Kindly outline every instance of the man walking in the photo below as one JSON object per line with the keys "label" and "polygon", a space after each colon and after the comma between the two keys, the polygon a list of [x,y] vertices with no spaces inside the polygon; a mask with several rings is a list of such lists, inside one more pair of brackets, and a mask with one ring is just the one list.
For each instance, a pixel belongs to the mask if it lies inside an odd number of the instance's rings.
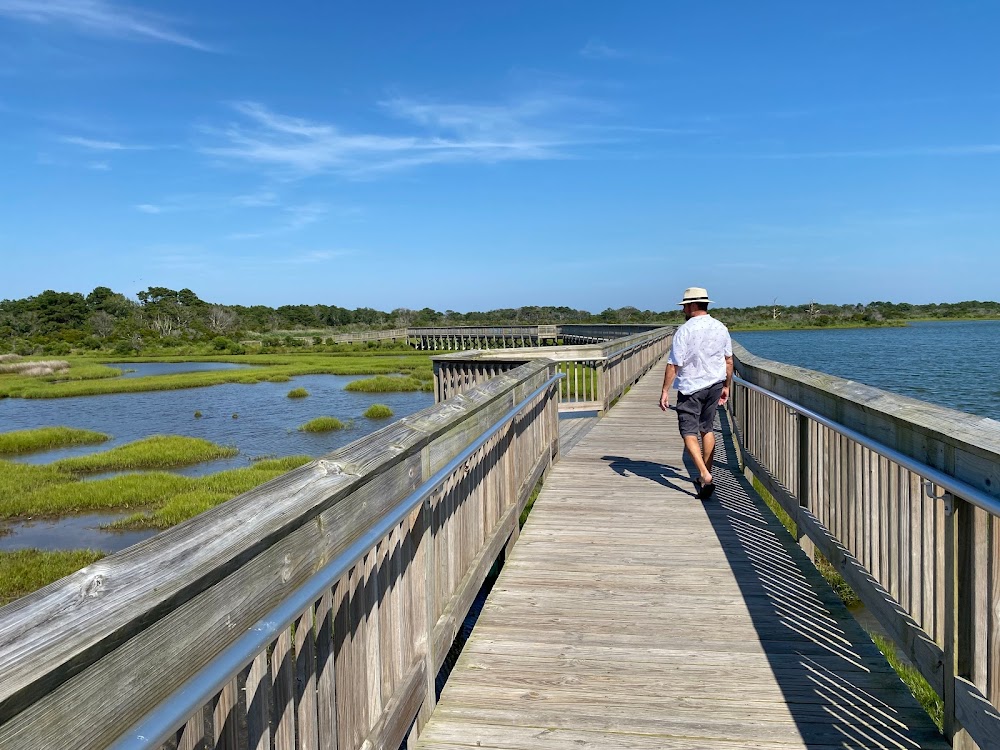
{"label": "man walking", "polygon": [[718,406],[727,403],[731,389],[733,372],[732,342],[727,327],[707,313],[710,301],[705,288],[692,287],[686,289],[681,302],[686,321],[674,334],[671,351],[668,358],[659,405],[665,412],[669,407],[669,390],[675,383],[678,391],[676,410],[680,432],[687,452],[693,461],[699,476],[694,482],[698,499],[708,499],[715,490],[711,471],[715,447],[714,422]]}

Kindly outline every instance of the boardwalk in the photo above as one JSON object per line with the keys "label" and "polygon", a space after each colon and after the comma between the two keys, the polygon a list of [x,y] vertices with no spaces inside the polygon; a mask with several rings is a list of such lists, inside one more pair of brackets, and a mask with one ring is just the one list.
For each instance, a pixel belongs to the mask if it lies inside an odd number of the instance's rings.
{"label": "boardwalk", "polygon": [[752,494],[746,480],[736,471],[733,444],[723,430],[717,496],[704,504],[693,496],[672,411],[664,416],[656,406],[662,373],[657,367],[575,445],[553,470],[416,747],[431,750],[450,748],[696,750],[751,748],[948,748],[936,729],[863,632],[783,528]]}

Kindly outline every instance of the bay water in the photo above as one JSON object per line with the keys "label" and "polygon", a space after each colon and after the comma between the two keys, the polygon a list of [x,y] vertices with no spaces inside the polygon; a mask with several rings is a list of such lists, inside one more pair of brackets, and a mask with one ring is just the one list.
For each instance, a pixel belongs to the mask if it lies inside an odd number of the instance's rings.
{"label": "bay water", "polygon": [[756,356],[826,373],[956,410],[1000,420],[1000,379],[994,369],[1000,357],[1000,321],[935,321],[912,323],[904,327],[737,332],[732,338]]}

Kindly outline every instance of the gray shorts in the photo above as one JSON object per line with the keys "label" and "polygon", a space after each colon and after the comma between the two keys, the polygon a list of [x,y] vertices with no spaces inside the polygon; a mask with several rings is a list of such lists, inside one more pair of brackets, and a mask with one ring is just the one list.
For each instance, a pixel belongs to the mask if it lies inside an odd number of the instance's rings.
{"label": "gray shorts", "polygon": [[702,435],[713,431],[715,418],[719,401],[725,381],[720,382],[686,395],[678,393],[676,410],[678,417],[679,430],[682,436],[693,435]]}

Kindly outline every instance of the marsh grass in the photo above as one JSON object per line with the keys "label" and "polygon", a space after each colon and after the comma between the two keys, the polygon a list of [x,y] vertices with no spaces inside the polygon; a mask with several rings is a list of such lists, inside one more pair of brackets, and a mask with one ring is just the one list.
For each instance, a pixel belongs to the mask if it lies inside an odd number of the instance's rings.
{"label": "marsh grass", "polygon": [[889,639],[879,634],[870,634],[874,643],[882,652],[886,659],[937,726],[939,730],[943,730],[943,701],[916,668],[902,661],[899,657],[894,643]]}
{"label": "marsh grass", "polygon": [[[5,499],[21,497],[44,487],[66,483],[75,481],[72,476],[49,465],[26,464],[0,460],[0,507],[2,509]],[[4,515],[1,509],[0,515]]]}
{"label": "marsh grass", "polygon": [[365,417],[371,419],[383,419],[392,417],[395,414],[389,406],[382,404],[371,404],[366,410],[363,415]]}
{"label": "marsh grass", "polygon": [[281,383],[290,382],[292,378],[287,375],[280,374],[274,375],[267,378],[266,379],[267,382],[276,383]]}
{"label": "marsh grass", "polygon": [[353,392],[377,393],[398,392],[411,392],[423,390],[423,383],[414,376],[390,377],[380,375],[373,378],[352,381],[345,386],[345,390]]}
{"label": "marsh grass", "polygon": [[431,390],[432,373],[429,367],[430,359],[428,353],[396,351],[389,353],[375,351],[371,352],[345,352],[334,354],[317,354],[214,356],[185,356],[128,358],[128,362],[185,362],[196,361],[219,362],[249,365],[247,369],[205,371],[118,379],[122,371],[101,365],[88,358],[69,358],[70,369],[57,377],[31,378],[14,375],[0,375],[0,397],[51,398],[182,389],[232,383],[253,384],[265,381],[285,382],[293,376],[319,374],[352,375],[382,375],[394,373],[418,373],[417,381],[428,383],[424,390]]}
{"label": "marsh grass", "polygon": [[[196,478],[163,472],[131,473],[90,481],[82,481],[51,466],[42,466],[0,461],[0,519],[8,520],[32,517],[51,517],[87,511],[142,509],[147,512],[140,514],[144,519],[151,512],[164,507],[177,496],[196,492],[225,495],[225,500],[234,497],[312,460],[308,455],[259,460],[247,467],[228,470]],[[115,526],[115,528],[164,528],[172,524],[157,524]],[[189,501],[181,507],[194,507],[196,503]],[[170,518],[177,517],[178,510],[173,508]]]}
{"label": "marsh grass", "polygon": [[52,466],[66,472],[76,474],[88,474],[141,469],[163,469],[190,465],[206,461],[235,456],[239,452],[235,447],[222,446],[200,438],[156,435],[102,452],[53,462]]}
{"label": "marsh grass", "polygon": [[15,455],[70,446],[96,444],[109,440],[111,436],[104,433],[62,426],[40,428],[0,433],[0,455]]}
{"label": "marsh grass", "polygon": [[299,431],[319,433],[344,429],[346,425],[339,419],[335,417],[318,417],[298,427]]}
{"label": "marsh grass", "polygon": [[262,459],[247,467],[229,470],[190,480],[188,484],[169,494],[152,507],[110,524],[107,528],[116,530],[137,529],[164,529],[200,514],[206,510],[252,489],[312,460],[309,456],[291,456],[278,459]]}
{"label": "marsh grass", "polygon": [[73,573],[105,556],[103,552],[88,550],[54,551],[44,551],[36,549],[21,550],[0,552],[0,607],[12,601]]}
{"label": "marsh grass", "polygon": [[288,392],[287,397],[295,399],[308,397],[310,394],[305,388],[299,387],[292,390]]}
{"label": "marsh grass", "polygon": [[43,485],[32,491],[17,495],[5,495],[0,498],[0,517],[8,519],[23,517],[51,517],[74,513],[101,510],[117,510],[160,505],[172,497],[193,488],[194,479],[164,472],[140,474],[127,474],[94,481],[73,481]]}

